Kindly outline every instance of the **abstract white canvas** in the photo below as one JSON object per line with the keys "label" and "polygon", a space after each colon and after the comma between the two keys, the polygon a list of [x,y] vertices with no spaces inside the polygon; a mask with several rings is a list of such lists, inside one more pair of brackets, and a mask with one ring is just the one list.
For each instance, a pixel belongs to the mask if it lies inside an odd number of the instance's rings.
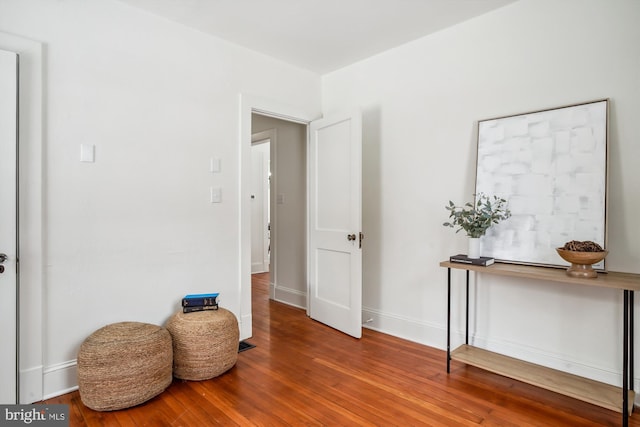
{"label": "abstract white canvas", "polygon": [[[589,240],[606,247],[607,147],[608,99],[512,116],[479,121],[476,184],[476,192],[499,196],[508,200],[512,217],[491,228],[482,239],[482,255],[504,261],[525,264],[563,266],[568,264],[559,257],[555,249],[570,240]],[[605,269],[604,260],[593,268]]]}

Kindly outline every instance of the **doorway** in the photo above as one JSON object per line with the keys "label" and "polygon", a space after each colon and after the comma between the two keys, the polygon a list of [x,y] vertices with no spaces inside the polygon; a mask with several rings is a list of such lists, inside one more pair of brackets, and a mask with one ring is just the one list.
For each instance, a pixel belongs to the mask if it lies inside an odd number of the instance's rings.
{"label": "doorway", "polygon": [[[305,189],[303,205],[305,209],[303,235],[304,243],[297,255],[303,254],[301,263],[287,262],[285,266],[303,269],[301,292],[284,285],[277,272],[274,281],[274,293],[277,300],[279,290],[285,291],[288,296],[298,298],[301,304],[288,303],[306,308],[307,314],[313,318],[331,326],[329,319],[321,314],[332,312],[324,309],[330,306],[342,308],[341,324],[332,326],[357,338],[361,336],[362,251],[361,178],[362,117],[358,110],[349,115],[336,115],[318,120],[319,112],[315,117],[309,113],[268,99],[240,94],[240,166],[239,170],[240,194],[239,248],[240,252],[239,274],[240,302],[240,339],[252,337],[251,288],[251,214],[250,203],[251,173],[251,141],[252,127],[257,117],[266,117],[288,123],[302,124],[303,136],[301,145],[308,153],[289,163],[298,166],[304,165],[305,171],[296,178],[285,180],[277,156],[273,157],[272,181],[276,183],[271,203],[272,233],[272,256],[271,271],[279,266],[278,259],[281,248],[277,238],[290,234],[291,223],[283,221],[284,228],[279,226],[280,204],[285,205],[289,199],[286,192],[281,193],[279,181],[302,184]],[[338,231],[340,241],[345,240],[349,247],[339,249],[345,256],[331,256],[332,248],[320,246],[321,241],[311,228],[310,224],[331,228],[332,219],[328,223],[324,219],[336,217],[336,211],[339,221],[348,227]],[[338,269],[344,277],[349,277],[349,304],[331,298],[333,293],[326,285],[330,284]],[[348,146],[347,162],[334,148],[341,152]],[[323,310],[314,316],[309,309],[312,305]],[[337,165],[340,169],[339,179],[335,180],[333,171]],[[349,196],[337,198],[332,189],[339,189],[338,193]],[[340,212],[347,213],[351,219],[342,218]],[[314,274],[306,275],[307,265]],[[316,219],[325,218],[319,222],[313,222],[311,215]],[[306,169],[313,165],[314,169],[307,174]],[[306,241],[309,235],[314,236],[313,240]],[[343,191],[343,187],[348,187],[350,191]],[[328,256],[320,257],[320,252]]]}
{"label": "doorway", "polygon": [[[255,224],[261,222],[256,216],[252,216],[252,273],[269,271],[269,294],[271,299],[301,308],[307,308],[306,251],[306,229],[307,207],[306,167],[307,125],[253,112],[251,117],[252,145],[252,178],[254,190],[251,197],[252,209],[263,202],[257,199],[258,190],[255,186],[268,185],[268,189],[263,191],[269,194],[268,224]],[[260,241],[265,242],[264,237],[265,227],[269,233],[269,248],[260,250]],[[260,253],[268,253],[268,268],[260,268]],[[265,174],[267,166],[271,172]],[[269,166],[264,165],[267,157]],[[259,176],[263,177],[259,181],[255,181]]]}
{"label": "doorway", "polygon": [[[244,94],[239,94],[240,113],[239,118],[240,133],[239,148],[240,165],[239,172],[239,202],[240,216],[238,226],[240,262],[238,267],[239,301],[240,308],[239,313],[240,339],[249,339],[252,335],[251,244],[251,211],[250,207],[251,199],[251,139],[254,114],[269,117],[276,117],[283,120],[301,124],[305,126],[319,116],[319,112],[307,110],[280,103],[271,99]],[[272,231],[271,238],[272,251],[270,269],[273,271],[275,252],[278,246]],[[277,157],[271,156],[272,172],[278,172]],[[277,213],[272,209],[271,214],[272,228]],[[277,181],[277,174],[272,174],[272,182]],[[275,197],[271,197],[271,207],[273,207]]]}

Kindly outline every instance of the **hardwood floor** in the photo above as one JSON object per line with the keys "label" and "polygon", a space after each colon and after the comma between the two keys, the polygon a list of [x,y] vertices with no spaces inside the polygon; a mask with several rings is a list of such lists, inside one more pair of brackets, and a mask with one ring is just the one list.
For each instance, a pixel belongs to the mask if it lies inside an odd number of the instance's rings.
{"label": "hardwood floor", "polygon": [[[616,426],[622,424],[620,414],[452,361],[451,374],[446,375],[445,352],[365,329],[361,340],[353,339],[307,317],[303,310],[268,300],[268,274],[253,276],[253,337],[247,341],[257,346],[239,354],[236,366],[222,376],[206,381],[174,381],[166,391],[143,405],[121,411],[97,412],[84,406],[77,391],[43,402],[70,404],[70,426],[302,426]],[[640,414],[635,413],[629,420],[629,426],[640,426]]]}

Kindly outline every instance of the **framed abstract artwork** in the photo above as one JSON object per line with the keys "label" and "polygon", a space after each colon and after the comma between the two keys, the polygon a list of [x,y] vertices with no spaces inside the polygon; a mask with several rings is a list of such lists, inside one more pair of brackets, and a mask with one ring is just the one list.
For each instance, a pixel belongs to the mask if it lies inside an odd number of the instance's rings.
{"label": "framed abstract artwork", "polygon": [[[499,261],[523,264],[554,266],[565,266],[569,264],[560,258],[555,249],[572,240],[593,241],[606,248],[607,236],[607,205],[608,99],[595,101],[510,116],[478,121],[476,192],[499,196],[508,200],[512,217],[491,228],[482,239],[482,255],[492,257]],[[593,267],[604,271],[605,266],[603,261]]]}

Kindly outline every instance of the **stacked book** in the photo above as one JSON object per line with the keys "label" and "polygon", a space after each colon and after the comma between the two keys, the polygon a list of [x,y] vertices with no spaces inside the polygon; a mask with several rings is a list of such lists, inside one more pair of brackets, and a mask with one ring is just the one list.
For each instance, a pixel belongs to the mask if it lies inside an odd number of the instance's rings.
{"label": "stacked book", "polygon": [[458,255],[450,256],[450,262],[468,264],[482,266],[488,266],[494,264],[495,259],[490,257],[468,258],[465,254],[459,254]]}
{"label": "stacked book", "polygon": [[186,313],[209,310],[218,310],[218,297],[219,293],[207,293],[205,294],[190,294],[185,296],[182,300],[183,313]]}

